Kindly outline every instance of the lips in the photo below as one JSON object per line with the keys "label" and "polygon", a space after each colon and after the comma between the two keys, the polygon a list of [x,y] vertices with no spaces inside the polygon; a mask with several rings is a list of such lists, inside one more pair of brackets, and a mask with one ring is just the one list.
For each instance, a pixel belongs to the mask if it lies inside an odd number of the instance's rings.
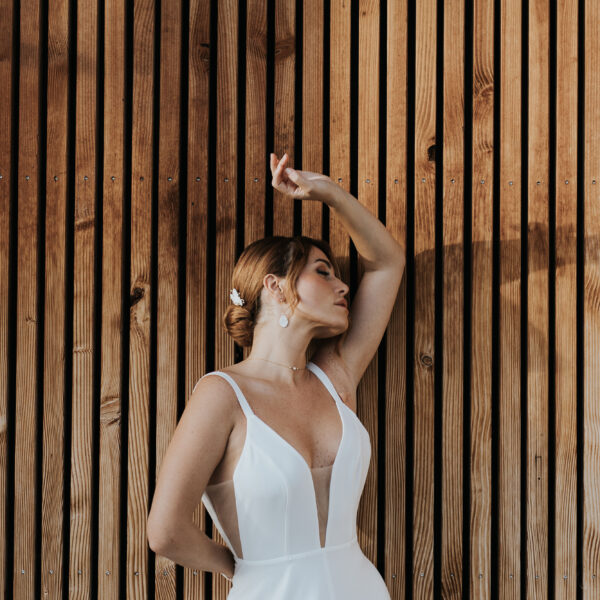
{"label": "lips", "polygon": [[346,301],[341,301],[343,302],[334,303],[337,305],[344,306],[342,307],[348,308],[347,303]]}

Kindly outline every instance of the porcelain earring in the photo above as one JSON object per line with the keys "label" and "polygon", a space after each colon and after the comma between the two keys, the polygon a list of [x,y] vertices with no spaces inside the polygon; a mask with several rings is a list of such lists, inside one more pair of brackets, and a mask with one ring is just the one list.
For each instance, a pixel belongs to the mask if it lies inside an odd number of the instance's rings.
{"label": "porcelain earring", "polygon": [[[279,325],[283,328],[287,327],[289,322],[287,316],[283,313],[281,313],[279,320]],[[280,296],[280,302],[281,302],[285,301]]]}

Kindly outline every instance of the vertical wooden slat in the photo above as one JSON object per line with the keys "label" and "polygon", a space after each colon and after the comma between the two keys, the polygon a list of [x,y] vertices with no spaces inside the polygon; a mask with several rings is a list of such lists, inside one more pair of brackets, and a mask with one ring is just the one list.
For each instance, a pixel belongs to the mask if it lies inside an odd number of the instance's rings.
{"label": "vertical wooden slat", "polygon": [[[405,550],[406,528],[405,515],[406,477],[406,315],[407,292],[405,275],[401,284],[396,303],[387,330],[386,400],[385,431],[386,446],[385,489],[385,508],[385,578],[392,599],[404,598],[405,593]],[[406,246],[406,161],[407,135],[406,130],[407,96],[407,45],[405,33],[407,29],[407,0],[387,3],[387,36],[386,161],[386,227],[399,242]]]}
{"label": "vertical wooden slat", "polygon": [[[330,6],[330,28],[329,101],[330,105],[329,132],[330,162],[329,167],[330,177],[346,191],[350,192],[350,153],[349,134],[350,130],[351,50],[351,3],[340,0],[332,0]],[[348,234],[341,222],[335,215],[335,211],[330,211],[329,236],[330,247],[339,264],[342,279],[348,283],[350,279],[349,253],[350,249]]]}
{"label": "vertical wooden slat", "polygon": [[[442,505],[441,588],[444,598],[462,598],[462,567],[463,543],[462,537],[463,471],[461,458],[463,446],[463,394],[464,350],[463,346],[464,282],[464,220],[463,216],[464,172],[464,36],[464,0],[452,0],[444,4],[443,67],[443,170],[442,176],[443,194],[443,371]],[[490,573],[478,556],[475,564],[483,577],[478,579],[479,584],[473,593],[473,598],[484,599]],[[478,186],[490,191],[492,179],[482,175],[485,183]],[[435,149],[441,148],[439,141]]]}
{"label": "vertical wooden slat", "polygon": [[[151,288],[151,252],[153,169],[153,122],[155,7],[155,0],[144,0],[136,2],[133,16],[133,67],[131,145],[131,234],[129,295],[131,302],[128,318],[129,336],[128,485],[127,508],[128,531],[126,584],[128,598],[147,597],[147,564],[148,546],[146,529],[148,498],[147,484],[148,456],[148,437],[150,370],[150,346],[151,302],[156,290]],[[155,584],[158,596],[167,596],[174,589],[173,562],[164,557],[156,556]],[[158,440],[169,433],[159,408],[161,394],[157,396]],[[165,577],[162,571],[166,569],[172,573]],[[160,462],[157,456],[157,473]],[[174,396],[169,396],[169,401],[174,401]]]}
{"label": "vertical wooden slat", "polygon": [[[158,145],[159,164],[158,169],[158,288],[155,292],[157,296],[157,378],[156,382],[157,422],[165,423],[164,434],[157,438],[156,448],[157,456],[163,458],[177,424],[177,361],[173,359],[177,354],[178,290],[179,264],[178,260],[179,248],[180,181],[179,148],[180,131],[179,124],[180,102],[181,20],[181,0],[176,1],[160,2],[160,108],[159,139],[153,142]],[[175,572],[175,563],[161,564],[156,576],[165,578],[165,569],[170,579],[169,593],[174,594]],[[185,587],[197,590],[197,579],[187,567],[184,571]]]}
{"label": "vertical wooden slat", "polygon": [[434,436],[435,422],[434,372],[435,264],[435,185],[436,179],[435,162],[429,159],[429,148],[436,144],[436,2],[431,0],[416,3],[415,131],[414,146],[415,165],[414,182],[414,224],[415,305],[414,342],[414,465],[413,556],[413,595],[418,598],[433,597],[433,578]]}
{"label": "vertical wooden slat", "polygon": [[99,502],[98,597],[119,597],[119,549],[121,536],[127,534],[120,529],[120,496],[122,392],[121,346],[123,317],[121,308],[122,286],[123,177],[124,167],[124,73],[125,5],[115,0],[108,0],[105,4],[104,43],[104,113],[103,201],[102,274],[101,376],[99,470]]}
{"label": "vertical wooden slat", "polygon": [[[303,51],[302,68],[302,170],[323,173],[323,34],[323,3],[318,0],[309,0],[303,4],[303,34],[302,47]],[[302,202],[302,235],[321,239],[322,215],[322,202]]]}
{"label": "vertical wooden slat", "polygon": [[13,596],[17,598],[34,598],[35,572],[35,525],[36,503],[40,501],[35,494],[37,431],[36,403],[38,388],[42,383],[37,380],[37,325],[39,317],[37,297],[38,275],[37,263],[39,219],[38,210],[39,128],[39,78],[40,60],[39,49],[41,32],[39,2],[23,1],[20,7],[19,119],[18,207],[16,348],[15,435],[14,579]]}
{"label": "vertical wooden slat", "polygon": [[[180,101],[181,8],[181,0],[161,3],[160,82],[160,107],[159,138],[156,142],[159,148],[158,215],[157,338],[157,422],[161,424],[161,435],[157,440],[157,465],[164,455],[177,424],[177,364],[178,280],[180,176],[180,129],[179,125]],[[193,585],[195,579],[189,569],[184,570],[186,586]],[[159,576],[166,579],[164,572],[166,565],[162,564]],[[170,564],[169,575],[174,579],[174,564]]]}
{"label": "vertical wooden slat", "polygon": [[576,597],[577,571],[577,383],[576,315],[577,299],[577,184],[579,180],[577,169],[577,76],[579,59],[577,53],[578,13],[576,0],[567,0],[557,5],[557,88],[556,111],[556,274],[555,291],[556,295],[555,344],[556,367],[555,418],[556,459],[555,514],[551,524],[555,530],[555,569],[553,574],[556,600],[566,600]]}
{"label": "vertical wooden slat", "polygon": [[493,188],[495,183],[493,169],[494,132],[493,128],[495,76],[494,69],[494,23],[493,0],[486,0],[473,4],[473,25],[472,116],[472,139],[472,236],[471,353],[470,357],[471,371],[470,391],[471,403],[470,437],[471,480],[470,493],[470,515],[463,515],[470,523],[470,540],[463,540],[463,550],[470,544],[470,581],[462,581],[462,589],[469,588],[469,598],[491,598],[491,572],[494,567],[491,563],[491,513],[492,387],[492,330]]}
{"label": "vertical wooden slat", "polygon": [[585,0],[585,47],[584,146],[585,152],[584,165],[584,298],[583,315],[584,323],[583,358],[584,445],[583,552],[583,599],[588,600],[598,597],[600,582],[600,495],[598,485],[600,478],[600,412],[598,406],[600,395],[600,312],[598,308],[600,301],[600,204],[599,200],[600,172],[600,141],[597,134],[600,129],[600,80],[598,76],[600,68],[600,37],[597,32],[600,21],[600,4],[592,0]]}
{"label": "vertical wooden slat", "polygon": [[[216,209],[216,261],[214,298],[215,304],[215,358],[216,368],[233,363],[233,342],[226,332],[222,322],[222,317],[229,302],[229,293],[232,274],[236,259],[235,235],[238,225],[236,217],[237,158],[236,139],[239,131],[236,110],[238,94],[238,4],[232,0],[227,0],[218,5],[217,128]],[[215,576],[213,580],[212,594],[220,598],[230,584],[221,576]],[[219,535],[214,526],[215,536]]]}
{"label": "vertical wooden slat", "polygon": [[498,598],[519,599],[521,574],[520,559],[521,552],[520,535],[521,522],[520,515],[521,481],[521,432],[520,353],[521,235],[520,202],[521,176],[521,2],[516,0],[503,0],[501,5],[500,62],[500,223],[499,358],[499,435],[498,512],[499,533]]}
{"label": "vertical wooden slat", "polygon": [[281,159],[280,152],[276,149],[266,147],[267,61],[267,0],[257,0],[247,4],[246,35],[246,56],[245,157],[245,203],[244,243],[246,246],[265,235],[265,195],[267,188],[271,186],[271,179],[265,170],[270,164],[270,153],[275,151]]}
{"label": "vertical wooden slat", "polygon": [[218,5],[217,91],[217,128],[216,209],[216,262],[214,295],[215,301],[215,358],[216,368],[233,363],[233,343],[222,325],[222,317],[229,300],[230,279],[236,259],[235,250],[237,163],[236,140],[238,133],[237,113],[236,109],[238,85],[237,74],[238,4],[232,0],[227,0]]}
{"label": "vertical wooden slat", "polygon": [[548,194],[549,156],[549,0],[531,0],[529,4],[529,44],[528,177],[527,181],[528,197],[528,225],[527,324],[527,514],[527,597],[546,597],[548,586],[548,330],[548,248],[549,226]]}
{"label": "vertical wooden slat", "polygon": [[56,597],[61,594],[62,580],[62,549],[63,479],[64,401],[65,393],[64,368],[65,358],[64,335],[65,313],[65,256],[67,169],[67,116],[69,80],[69,5],[67,0],[60,0],[48,4],[48,27],[47,135],[45,256],[44,385],[42,511],[42,538],[41,577],[42,593]]}
{"label": "vertical wooden slat", "polygon": [[[192,0],[190,4],[189,21],[188,147],[187,168],[188,177],[186,251],[186,402],[190,396],[197,380],[205,373],[208,350],[206,345],[207,315],[207,305],[213,292],[207,290],[206,242],[208,233],[208,201],[207,186],[209,149],[208,145],[210,64],[210,0]],[[200,572],[186,583],[186,593],[193,598],[203,598],[205,572]],[[200,503],[192,516],[194,524],[205,531],[205,508]]]}
{"label": "vertical wooden slat", "polygon": [[[8,441],[7,437],[8,401],[8,340],[9,316],[8,312],[9,282],[9,244],[11,172],[12,168],[11,151],[11,140],[15,133],[12,128],[12,77],[11,73],[13,57],[13,2],[9,0],[0,0],[0,77],[3,84],[0,88],[0,127],[0,349],[0,443],[0,513],[7,515],[7,467]],[[0,565],[5,565],[8,548],[7,542],[6,519],[0,519]],[[0,589],[7,589],[9,575],[2,566],[0,570]]]}
{"label": "vertical wooden slat", "polygon": [[[379,38],[379,8],[377,4],[363,0],[359,4],[359,30],[358,109],[358,167],[357,198],[373,215],[378,216],[379,156]],[[376,353],[360,381],[357,391],[357,415],[370,433],[372,450],[370,467],[358,510],[359,530],[359,542],[365,554],[374,564],[377,560],[377,512],[378,412],[378,358]],[[358,266],[358,279],[362,278],[364,271],[364,264],[359,259]]]}
{"label": "vertical wooden slat", "polygon": [[94,346],[94,299],[98,291],[94,278],[95,247],[94,242],[98,225],[96,209],[96,160],[98,144],[96,110],[96,92],[98,6],[96,0],[77,6],[77,41],[75,143],[74,255],[73,260],[73,358],[71,423],[65,425],[71,427],[70,533],[69,556],[69,591],[75,597],[91,597],[90,580],[91,553],[92,523],[92,440],[94,390],[92,386],[94,361],[99,349]]}
{"label": "vertical wooden slat", "polygon": [[[296,41],[295,0],[281,0],[275,4],[275,48],[274,65],[275,71],[274,96],[274,151],[280,159],[286,151],[290,159],[288,163],[291,167],[296,167],[294,150],[295,134],[294,126],[296,117],[294,108],[295,98],[295,47]],[[273,189],[273,235],[293,235],[293,213],[295,201],[277,190]]]}

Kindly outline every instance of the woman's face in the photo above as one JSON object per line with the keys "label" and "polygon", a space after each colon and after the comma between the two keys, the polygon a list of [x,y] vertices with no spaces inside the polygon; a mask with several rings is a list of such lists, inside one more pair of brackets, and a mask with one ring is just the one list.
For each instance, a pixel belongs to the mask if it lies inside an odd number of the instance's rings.
{"label": "woman's face", "polygon": [[336,277],[333,266],[323,251],[313,245],[310,251],[307,262],[296,282],[296,287],[299,298],[299,302],[295,308],[294,313],[318,324],[314,337],[321,338],[331,337],[344,332],[348,326],[348,309],[346,305],[348,301],[345,297],[349,290],[349,286]]}

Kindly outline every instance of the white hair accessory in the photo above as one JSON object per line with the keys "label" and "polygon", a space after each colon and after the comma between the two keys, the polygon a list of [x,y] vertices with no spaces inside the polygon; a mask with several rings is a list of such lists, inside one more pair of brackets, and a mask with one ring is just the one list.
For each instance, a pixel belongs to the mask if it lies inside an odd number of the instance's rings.
{"label": "white hair accessory", "polygon": [[238,291],[236,290],[238,289],[233,288],[230,293],[230,297],[233,303],[239,306],[242,306],[245,302],[245,300],[240,296]]}

